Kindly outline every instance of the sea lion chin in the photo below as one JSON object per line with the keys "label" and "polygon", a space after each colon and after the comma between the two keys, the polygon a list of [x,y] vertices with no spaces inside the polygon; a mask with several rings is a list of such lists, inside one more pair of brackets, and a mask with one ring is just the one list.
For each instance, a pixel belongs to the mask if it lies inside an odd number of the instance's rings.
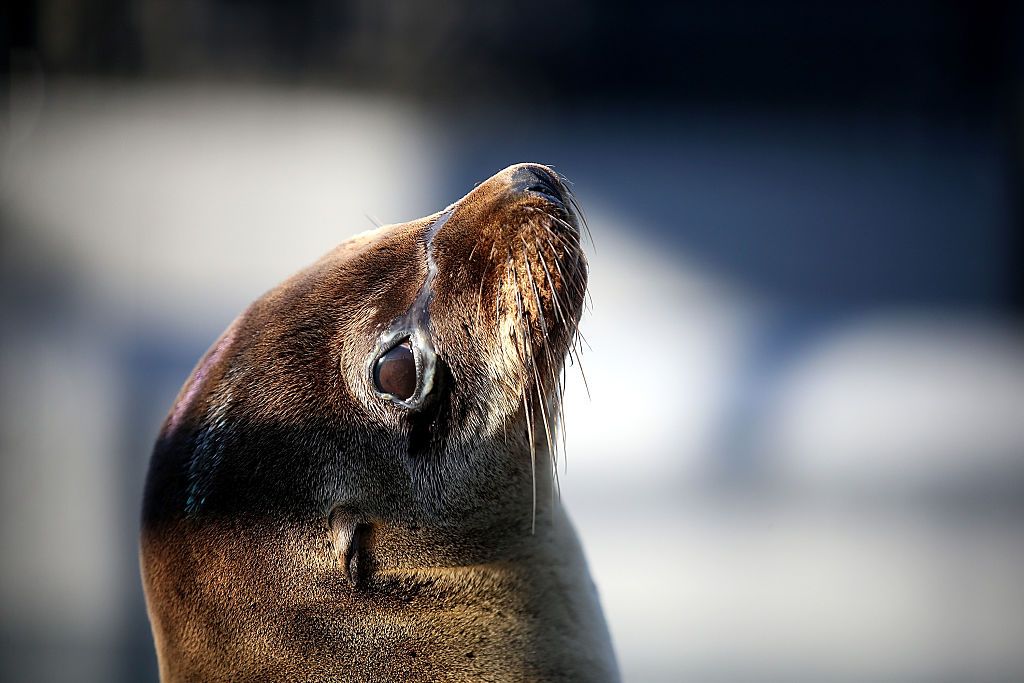
{"label": "sea lion chin", "polygon": [[259,681],[618,680],[611,643],[580,547],[553,490],[564,359],[574,351],[587,280],[577,207],[562,178],[545,166],[519,163],[496,174],[439,214],[357,235],[260,298],[235,320],[194,369],[163,426],[151,460],[142,515],[141,564],[162,681]]}

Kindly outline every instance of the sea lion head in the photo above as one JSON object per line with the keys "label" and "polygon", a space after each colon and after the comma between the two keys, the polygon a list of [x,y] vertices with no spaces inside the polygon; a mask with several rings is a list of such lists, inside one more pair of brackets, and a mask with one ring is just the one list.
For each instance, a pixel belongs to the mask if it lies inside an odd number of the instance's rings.
{"label": "sea lion head", "polygon": [[[247,652],[286,647],[307,604],[332,604],[322,629],[349,644],[359,640],[347,627],[372,593],[381,605],[429,569],[529,562],[551,522],[551,467],[561,402],[560,372],[575,343],[587,279],[577,208],[564,180],[545,165],[519,164],[501,171],[438,214],[357,235],[263,296],[238,317],[199,363],[166,420],[152,458],[143,511],[142,561],[148,601],[164,672],[215,666],[218,651]],[[241,605],[271,605],[254,620],[239,611]],[[319,635],[297,638],[307,651]]]}

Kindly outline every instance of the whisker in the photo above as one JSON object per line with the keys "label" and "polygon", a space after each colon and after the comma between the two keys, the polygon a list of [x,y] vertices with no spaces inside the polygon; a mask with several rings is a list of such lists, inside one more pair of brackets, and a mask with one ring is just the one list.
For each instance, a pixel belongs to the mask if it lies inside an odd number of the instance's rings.
{"label": "whisker", "polygon": [[476,320],[477,328],[482,331],[482,327],[481,312],[483,296],[483,291],[490,265],[490,261],[484,268],[484,271],[481,278],[477,301]]}
{"label": "whisker", "polygon": [[[527,393],[527,384],[523,382],[521,390],[526,418],[526,424],[529,442],[531,460],[532,506],[531,533],[535,533],[537,504],[536,469],[536,448],[535,444],[533,416],[529,397]],[[516,292],[516,301],[520,326],[520,332],[523,336],[523,356],[529,347],[529,343],[526,334],[530,330],[523,331],[524,320],[522,296],[518,286]],[[525,368],[525,358],[522,358],[522,364]]]}
{"label": "whisker", "polygon": [[593,236],[590,230],[588,221],[585,214],[576,199],[573,193],[569,192],[568,195],[568,199],[571,204],[580,224],[581,224],[588,237],[592,247],[596,254],[596,244],[594,241]]}
{"label": "whisker", "polygon": [[[524,255],[524,261],[537,308],[538,318],[541,324],[543,345],[545,354],[547,367],[550,368],[553,362],[548,341],[548,330],[541,301],[532,272],[529,260],[528,247],[524,239],[520,236],[525,248]],[[545,434],[548,446],[549,456],[553,457],[554,453],[551,436],[551,429],[544,408],[545,401],[541,393],[543,387],[537,367],[536,359],[531,346],[530,356],[533,361],[533,368],[538,396],[541,406],[541,414],[545,430]]]}

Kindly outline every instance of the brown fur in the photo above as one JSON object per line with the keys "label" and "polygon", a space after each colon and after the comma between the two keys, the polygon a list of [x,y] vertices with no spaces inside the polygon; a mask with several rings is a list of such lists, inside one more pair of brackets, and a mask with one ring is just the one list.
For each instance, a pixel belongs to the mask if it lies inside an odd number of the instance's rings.
{"label": "brown fur", "polygon": [[[543,166],[519,165],[500,172],[441,214],[353,238],[261,298],[234,322],[194,371],[165,424],[152,458],[143,513],[141,562],[163,681],[615,680],[614,656],[579,546],[552,492],[553,437],[560,403],[559,371],[574,342],[587,276],[573,204],[560,179]],[[374,393],[367,372],[383,333],[409,313],[425,284],[429,287],[424,326],[438,358],[437,398],[421,409],[409,410]],[[549,179],[563,201],[552,201],[527,186],[531,176]]]}

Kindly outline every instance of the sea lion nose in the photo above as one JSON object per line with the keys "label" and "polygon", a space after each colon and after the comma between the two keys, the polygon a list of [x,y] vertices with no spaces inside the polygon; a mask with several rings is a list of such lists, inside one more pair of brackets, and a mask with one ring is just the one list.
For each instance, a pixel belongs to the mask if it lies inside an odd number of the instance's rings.
{"label": "sea lion nose", "polygon": [[509,183],[514,191],[526,193],[536,193],[560,204],[565,204],[565,199],[560,180],[555,172],[543,165],[532,163],[523,163],[510,168]]}

